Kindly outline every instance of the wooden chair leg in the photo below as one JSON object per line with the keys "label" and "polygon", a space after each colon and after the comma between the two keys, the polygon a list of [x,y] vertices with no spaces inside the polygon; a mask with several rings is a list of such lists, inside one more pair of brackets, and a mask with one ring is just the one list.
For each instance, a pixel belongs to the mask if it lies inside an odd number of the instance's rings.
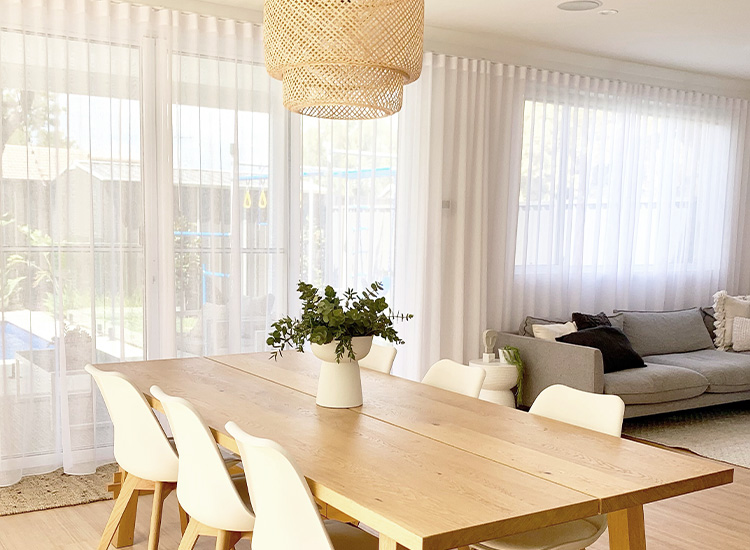
{"label": "wooden chair leg", "polygon": [[216,539],[216,543],[215,550],[229,550],[233,546],[230,543],[230,533],[226,531],[222,530],[218,530]]}
{"label": "wooden chair leg", "polygon": [[200,523],[194,519],[190,519],[189,523],[181,540],[178,550],[193,550],[199,536],[200,527]]}
{"label": "wooden chair leg", "polygon": [[180,519],[181,534],[184,535],[188,526],[190,520],[189,516],[178,502],[178,507]]}
{"label": "wooden chair leg", "polygon": [[174,485],[170,483],[159,482],[155,482],[154,487],[153,501],[148,546],[148,550],[158,550],[163,508],[164,501],[173,489]]}
{"label": "wooden chair leg", "polygon": [[98,546],[98,550],[107,550],[114,537],[115,533],[122,524],[124,517],[131,505],[132,500],[137,502],[137,493],[136,488],[140,480],[136,477],[132,475],[128,475],[123,483],[109,519],[106,525]]}
{"label": "wooden chair leg", "polygon": [[[137,488],[133,493],[128,502],[117,527],[114,538],[114,546],[117,548],[132,546],[134,541],[135,525],[136,520],[138,499],[140,492]],[[122,485],[124,481],[130,475],[121,468],[121,474],[120,479]]]}

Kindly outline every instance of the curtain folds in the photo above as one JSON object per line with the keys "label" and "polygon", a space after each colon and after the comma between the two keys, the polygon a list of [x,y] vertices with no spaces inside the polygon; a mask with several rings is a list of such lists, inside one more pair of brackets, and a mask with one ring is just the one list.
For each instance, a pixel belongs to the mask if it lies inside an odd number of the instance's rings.
{"label": "curtain folds", "polygon": [[733,247],[743,233],[736,209],[749,175],[740,171],[744,152],[750,147],[746,134],[747,101],[692,92],[542,71],[532,70],[527,80],[524,115],[519,216],[513,283],[507,286],[505,297],[510,304],[510,327],[530,313],[566,319],[573,310],[595,313],[615,309],[664,310],[711,304],[711,297],[718,289],[738,287],[741,281],[730,281],[736,264],[746,262],[746,253]]}
{"label": "curtain folds", "polygon": [[465,361],[480,356],[482,329],[515,330],[526,315],[568,318],[572,311],[610,311],[615,308],[659,310],[705,305],[721,287],[737,292],[750,290],[748,272],[750,228],[745,219],[750,181],[750,139],[748,133],[748,101],[676,90],[426,53],[422,79],[406,89],[399,133],[399,176],[397,194],[395,293],[397,307],[416,314],[415,322],[403,329],[408,344],[396,359],[396,372],[418,379],[439,357]]}
{"label": "curtain folds", "polygon": [[399,133],[399,178],[397,188],[395,302],[398,309],[415,314],[415,320],[400,327],[407,344],[398,354],[394,369],[400,374],[417,379],[438,359],[447,357],[462,360],[479,356],[481,333],[488,325],[488,313],[498,306],[488,301],[498,294],[490,285],[501,284],[506,275],[505,261],[512,253],[514,242],[507,237],[517,215],[517,177],[515,169],[520,161],[520,150],[512,138],[520,132],[522,120],[524,69],[487,62],[427,53],[424,59],[422,78],[406,89]]}
{"label": "curtain folds", "polygon": [[278,308],[285,308],[287,259],[286,124],[270,125],[275,105],[280,105],[280,90],[264,72],[259,26],[166,10],[98,0],[3,1],[0,47],[2,157],[0,213],[0,485],[10,485],[25,475],[63,468],[69,474],[86,474],[112,459],[112,428],[103,402],[83,368],[85,364],[221,352],[263,349],[267,326]]}

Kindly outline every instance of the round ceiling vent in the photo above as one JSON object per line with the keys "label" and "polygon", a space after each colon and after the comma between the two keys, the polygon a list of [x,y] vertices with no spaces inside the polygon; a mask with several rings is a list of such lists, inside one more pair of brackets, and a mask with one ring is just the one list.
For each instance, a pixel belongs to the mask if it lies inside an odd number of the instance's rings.
{"label": "round ceiling vent", "polygon": [[599,8],[602,4],[602,2],[598,0],[574,0],[570,1],[567,1],[560,4],[557,7],[562,10],[567,11],[582,11],[593,10]]}

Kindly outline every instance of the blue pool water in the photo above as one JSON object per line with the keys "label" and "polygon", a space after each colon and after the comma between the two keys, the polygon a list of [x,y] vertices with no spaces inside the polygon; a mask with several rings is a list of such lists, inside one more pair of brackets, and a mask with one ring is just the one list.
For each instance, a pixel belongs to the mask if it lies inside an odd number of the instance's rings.
{"label": "blue pool water", "polygon": [[7,321],[2,321],[0,324],[0,356],[5,360],[14,358],[17,351],[27,351],[30,349],[38,350],[43,349],[48,349],[53,347],[52,343],[42,338],[29,333],[29,332]]}

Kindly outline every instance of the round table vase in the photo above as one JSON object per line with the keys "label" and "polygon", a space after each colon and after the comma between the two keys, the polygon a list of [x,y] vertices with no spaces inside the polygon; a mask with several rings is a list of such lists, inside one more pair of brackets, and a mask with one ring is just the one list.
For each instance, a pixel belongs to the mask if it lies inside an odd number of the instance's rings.
{"label": "round table vase", "polygon": [[337,341],[322,345],[312,343],[311,347],[313,354],[321,360],[321,366],[316,401],[317,405],[329,408],[349,408],[361,406],[363,401],[360,372],[358,361],[369,353],[372,343],[372,336],[352,337],[352,346],[356,360],[352,359],[345,354],[337,363],[336,358],[336,351]]}

